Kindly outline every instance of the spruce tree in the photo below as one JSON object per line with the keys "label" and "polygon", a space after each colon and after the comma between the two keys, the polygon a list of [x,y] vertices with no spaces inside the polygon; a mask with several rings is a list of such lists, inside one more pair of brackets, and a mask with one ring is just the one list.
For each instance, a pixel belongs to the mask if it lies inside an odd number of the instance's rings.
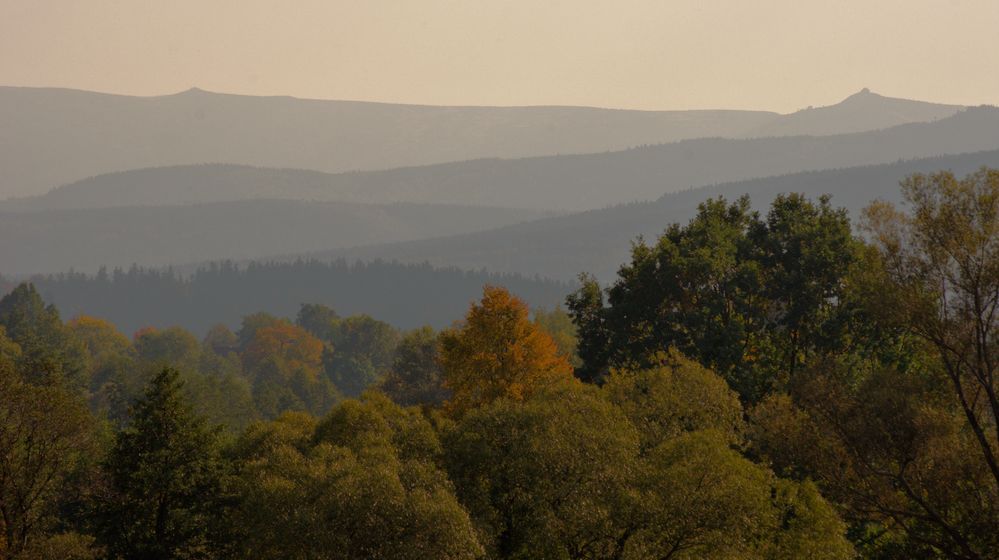
{"label": "spruce tree", "polygon": [[110,558],[163,560],[179,558],[212,558],[217,556],[217,540],[213,530],[221,516],[225,465],[220,455],[217,432],[209,427],[204,419],[196,415],[184,400],[177,371],[166,367],[152,379],[143,398],[133,405],[128,426],[119,433],[104,465],[109,490],[98,507],[97,530],[99,540],[106,548]]}

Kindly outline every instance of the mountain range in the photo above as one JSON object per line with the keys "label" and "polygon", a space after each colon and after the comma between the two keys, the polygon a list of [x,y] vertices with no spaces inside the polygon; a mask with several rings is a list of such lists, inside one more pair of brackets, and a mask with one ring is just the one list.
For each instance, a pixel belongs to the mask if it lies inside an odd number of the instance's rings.
{"label": "mountain range", "polygon": [[888,98],[865,90],[832,107],[804,110],[787,115],[761,111],[643,111],[551,106],[525,107],[448,107],[231,95],[193,89],[173,95],[138,97],[49,88],[0,87],[0,197],[37,195],[61,185],[100,174],[140,168],[207,163],[228,163],[268,167],[308,169],[333,173],[414,166],[482,158],[512,158],[622,150],[629,147],[708,137],[736,138],[794,134],[821,135],[861,131],[946,118],[962,107]]}
{"label": "mountain range", "polygon": [[547,218],[485,231],[434,239],[323,252],[308,256],[321,259],[346,258],[363,260],[380,259],[473,269],[483,268],[498,272],[537,275],[569,281],[582,272],[592,273],[604,282],[613,279],[618,267],[627,260],[632,242],[639,238],[654,241],[671,223],[687,223],[696,213],[698,204],[709,198],[724,196],[730,201],[747,194],[756,209],[764,212],[772,199],[782,193],[801,193],[814,200],[828,193],[834,206],[846,208],[856,224],[863,208],[875,199],[901,203],[899,183],[907,175],[949,170],[959,176],[974,172],[983,166],[999,167],[999,150],[982,152],[904,161],[887,164],[793,174],[714,185],[665,195],[655,201],[627,204],[591,211]]}
{"label": "mountain range", "polygon": [[655,199],[666,193],[722,182],[805,171],[883,163],[906,159],[971,152],[999,148],[999,108],[976,106],[935,122],[905,124],[883,130],[826,136],[805,136],[744,139],[695,139],[612,152],[511,159],[488,159],[379,171],[330,174],[312,171],[264,169],[229,165],[199,165],[135,170],[98,176],[57,188],[44,195],[0,202],[0,210],[99,208],[121,206],[187,204],[263,198],[274,198],[382,204],[398,202],[573,211],[594,209],[620,203]]}
{"label": "mountain range", "polygon": [[54,272],[63,270],[94,271],[100,266],[159,266],[215,259],[252,259],[280,253],[315,251],[366,244],[420,239],[487,229],[542,217],[542,212],[519,209],[410,204],[388,204],[384,205],[259,199],[228,201],[194,205],[117,207],[25,212],[0,212],[0,273],[19,274]]}
{"label": "mountain range", "polygon": [[[783,115],[754,112],[651,112],[562,107],[502,108],[474,107],[452,108],[232,96],[194,90],[173,96],[138,98],[61,90],[0,88],[0,117],[13,126],[0,128],[3,187],[16,183],[17,169],[40,173],[70,169],[55,161],[67,149],[66,160],[113,166],[160,162],[158,166],[110,172],[73,181],[33,196],[0,200],[0,273],[19,276],[68,270],[94,271],[100,266],[180,266],[217,259],[251,260],[306,255],[322,258],[385,259],[570,280],[584,270],[609,279],[637,236],[654,237],[669,223],[687,221],[706,197],[751,195],[761,207],[780,192],[802,192],[813,198],[825,193],[855,214],[875,197],[895,198],[899,179],[911,173],[946,168],[962,173],[998,163],[999,109],[987,106],[968,108],[888,98],[864,90],[835,105]],[[482,154],[490,158],[366,171],[335,171],[339,163],[319,156],[325,150],[342,155],[345,151],[371,152],[351,160],[359,167]],[[654,132],[670,141],[623,149],[561,155],[515,156],[539,152],[614,146]],[[177,160],[211,161],[213,157],[230,163],[168,164]],[[731,137],[675,139],[710,132]],[[280,162],[314,168],[265,167]],[[49,151],[32,144],[53,140]]]}

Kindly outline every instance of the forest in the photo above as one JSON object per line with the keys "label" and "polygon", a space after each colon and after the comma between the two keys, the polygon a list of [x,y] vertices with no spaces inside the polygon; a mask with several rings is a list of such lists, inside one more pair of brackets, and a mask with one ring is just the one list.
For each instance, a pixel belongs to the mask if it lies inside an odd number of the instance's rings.
{"label": "forest", "polygon": [[[147,326],[181,326],[201,337],[219,322],[235,328],[244,316],[263,310],[281,316],[294,316],[302,302],[327,305],[345,313],[371,315],[401,328],[413,328],[427,324],[439,328],[447,326],[460,317],[485,284],[503,285],[533,306],[551,308],[559,304],[571,288],[570,284],[545,278],[489,272],[483,269],[469,270],[375,260],[365,262],[341,260],[296,259],[240,262],[216,261],[194,267],[148,268],[139,267],[100,269],[94,274],[75,272],[32,276],[28,278],[45,300],[72,317],[81,314],[99,316],[128,333]],[[11,279],[6,282],[12,290],[18,283]],[[0,276],[0,291],[6,281]]]}
{"label": "forest", "polygon": [[[149,271],[54,278],[17,284],[0,301],[0,560],[69,559],[593,559],[988,559],[999,555],[999,171],[986,167],[962,177],[946,172],[910,175],[901,182],[901,203],[873,202],[855,223],[827,197],[781,194],[757,212],[748,198],[704,200],[689,223],[668,225],[655,240],[637,240],[610,284],[585,274],[563,304],[528,305],[519,288],[547,294],[561,284],[511,283],[489,275],[435,276],[413,266],[399,270],[453,281],[440,291],[477,281],[475,302],[436,325],[399,330],[387,306],[345,310],[290,282],[280,294],[284,315],[250,311],[190,294],[200,284],[219,295],[233,278],[341,265],[297,264],[203,270],[190,284],[164,274],[162,288],[187,294],[165,302],[139,288],[157,283]],[[43,297],[57,283],[86,294],[128,289],[135,290],[113,313],[128,314],[129,335],[115,326],[123,319],[73,314]],[[141,327],[164,322],[157,312],[185,300],[200,314],[189,327]]]}

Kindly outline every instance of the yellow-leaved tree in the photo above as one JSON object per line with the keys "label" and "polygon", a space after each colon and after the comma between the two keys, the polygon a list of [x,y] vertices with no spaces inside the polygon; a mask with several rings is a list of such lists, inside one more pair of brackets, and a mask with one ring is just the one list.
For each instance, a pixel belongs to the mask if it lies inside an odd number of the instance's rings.
{"label": "yellow-leaved tree", "polygon": [[440,334],[440,359],[446,387],[453,393],[447,407],[458,416],[468,410],[501,398],[522,400],[540,389],[557,381],[571,379],[573,369],[565,356],[560,354],[554,340],[529,319],[529,309],[525,303],[501,287],[485,286],[481,301],[471,306],[463,324]]}

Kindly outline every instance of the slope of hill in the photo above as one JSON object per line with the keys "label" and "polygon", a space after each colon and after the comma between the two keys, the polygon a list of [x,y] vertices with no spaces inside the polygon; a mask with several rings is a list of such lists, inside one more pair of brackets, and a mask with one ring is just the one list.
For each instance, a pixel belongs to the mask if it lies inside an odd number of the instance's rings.
{"label": "slope of hill", "polygon": [[280,169],[228,164],[198,164],[194,165],[147,168],[104,174],[61,186],[39,196],[0,200],[0,211],[25,211],[199,204],[244,200],[273,199],[320,201],[350,198],[338,195],[335,176],[324,172],[296,169]]}
{"label": "slope of hill", "polygon": [[604,209],[550,218],[471,234],[404,243],[326,252],[310,255],[320,258],[344,257],[366,259],[391,259],[409,262],[427,262],[437,266],[456,266],[468,269],[485,268],[494,271],[540,275],[569,281],[582,271],[594,273],[602,280],[611,280],[619,265],[627,259],[631,242],[638,236],[653,240],[671,223],[688,221],[696,212],[697,205],[708,198],[722,196],[732,199],[748,193],[757,208],[764,209],[778,193],[801,192],[812,198],[829,193],[834,205],[847,208],[855,219],[862,208],[876,198],[899,202],[899,181],[907,175],[949,169],[960,176],[974,171],[983,166],[999,167],[999,150],[851,168],[802,173],[709,186],[666,195],[653,202],[627,204]]}
{"label": "slope of hill", "polygon": [[912,122],[928,122],[948,117],[961,110],[962,106],[930,103],[920,101],[883,97],[866,88],[835,105],[825,107],[809,108],[776,118],[749,131],[745,136],[754,137],[809,135],[828,135],[849,133],[888,128]]}
{"label": "slope of hill", "polygon": [[0,197],[38,195],[53,187],[98,174],[137,168],[213,162],[311,169],[330,172],[412,166],[485,157],[517,157],[610,150],[693,137],[734,135],[763,124],[776,114],[754,111],[634,111],[576,107],[442,107],[219,94],[193,89],[178,94],[154,97],[134,97],[61,89],[0,87]]}
{"label": "slope of hill", "polygon": [[999,108],[977,107],[931,123],[914,123],[883,130],[830,136],[741,139],[697,139],[614,152],[515,159],[487,159],[380,171],[328,174],[302,170],[266,169],[227,165],[199,165],[140,170],[103,175],[55,189],[44,196],[0,203],[0,209],[63,208],[169,204],[272,197],[306,200],[332,200],[381,204],[392,202],[471,205],[566,211],[583,211],[631,201],[654,200],[663,194],[703,185],[804,171],[884,163],[898,160],[999,148]]}
{"label": "slope of hill", "polygon": [[[184,277],[169,271],[136,269],[111,271],[89,276],[75,273],[30,278],[47,302],[56,304],[66,319],[83,314],[109,319],[126,334],[146,326],[165,327],[178,325],[202,335],[215,324],[224,323],[235,330],[244,315],[260,311],[293,318],[302,303],[318,303],[332,306],[340,315],[367,314],[406,329],[429,324],[437,328],[445,327],[464,316],[470,302],[479,298],[484,284],[505,286],[533,306],[553,307],[561,303],[571,288],[568,284],[527,277],[392,263],[301,262],[256,264],[241,268],[225,262],[207,265]],[[0,288],[13,285],[13,280],[0,277]]]}
{"label": "slope of hill", "polygon": [[281,200],[255,200],[181,206],[134,207],[23,212],[0,212],[0,259],[3,274],[53,272],[74,268],[78,270],[96,270],[99,265],[126,266],[134,263],[149,266],[227,258],[246,259],[278,253],[298,252],[373,243],[409,240],[481,230],[541,217],[539,212],[525,210],[404,204],[386,205],[368,205],[345,203],[316,203]]}
{"label": "slope of hill", "polygon": [[853,132],[935,119],[951,114],[958,108],[868,95],[859,103],[852,97],[833,107],[783,115],[761,111],[638,111],[575,107],[442,107],[217,94],[195,89],[169,96],[134,97],[61,89],[0,87],[0,197],[37,195],[59,185],[95,175],[129,169],[214,162],[309,169],[330,172],[395,168],[489,157],[509,158],[606,151],[693,138]]}

